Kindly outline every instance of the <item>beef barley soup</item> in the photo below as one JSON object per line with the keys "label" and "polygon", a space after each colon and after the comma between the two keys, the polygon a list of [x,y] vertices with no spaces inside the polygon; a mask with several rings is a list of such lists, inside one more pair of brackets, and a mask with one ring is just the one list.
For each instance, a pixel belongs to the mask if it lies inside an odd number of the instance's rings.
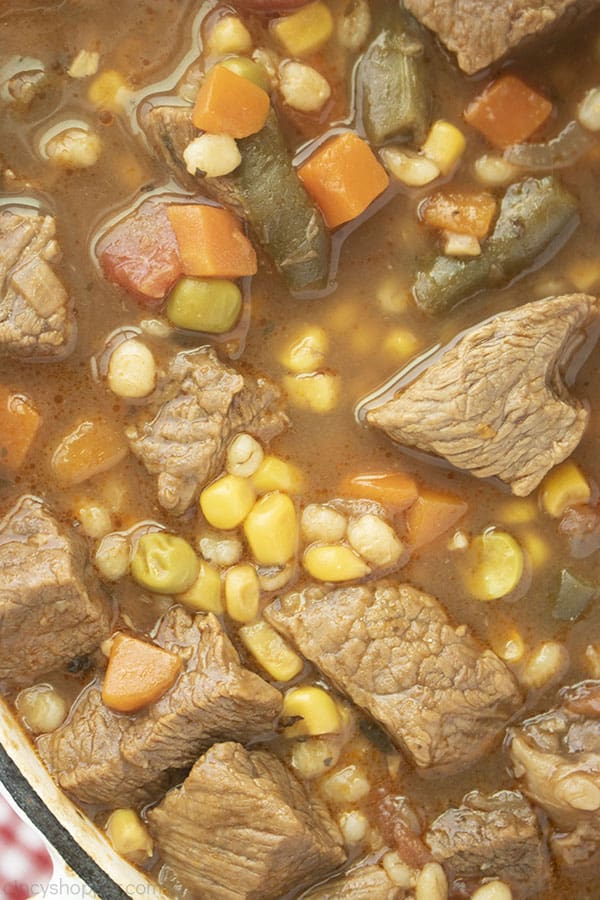
{"label": "beef barley soup", "polygon": [[0,688],[52,778],[121,853],[175,898],[269,900],[300,897],[393,900],[600,898],[600,354],[600,221],[600,4],[594,1],[346,0],[124,0],[21,0],[0,5]]}

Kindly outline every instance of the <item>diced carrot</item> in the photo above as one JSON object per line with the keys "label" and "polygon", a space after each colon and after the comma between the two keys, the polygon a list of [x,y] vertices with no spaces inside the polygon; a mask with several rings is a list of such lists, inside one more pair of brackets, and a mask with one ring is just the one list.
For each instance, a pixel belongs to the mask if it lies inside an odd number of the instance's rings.
{"label": "diced carrot", "polygon": [[238,221],[233,214],[224,209],[206,205],[195,204],[191,205],[173,205],[168,207],[168,217],[175,233],[184,275],[206,277],[234,278],[255,274],[257,270],[257,260],[254,248],[243,232]]}
{"label": "diced carrot", "polygon": [[227,134],[234,138],[243,138],[260,131],[265,124],[270,110],[270,99],[268,94],[254,83],[221,65],[216,65],[209,71],[201,85],[192,114],[193,124],[201,130],[216,134]]}
{"label": "diced carrot", "polygon": [[96,253],[105,275],[109,280],[137,295],[144,305],[155,306],[162,301],[172,286],[182,273],[175,235],[167,217],[164,204],[146,201],[132,214],[111,227],[97,244]]}
{"label": "diced carrot", "polygon": [[467,509],[467,503],[460,498],[453,495],[432,490],[422,489],[418,497],[406,514],[406,520],[409,543],[414,547],[419,547],[434,540],[450,528],[463,516]]}
{"label": "diced carrot", "polygon": [[177,655],[161,648],[154,644],[126,635],[120,635],[115,638],[112,646],[102,688],[102,698],[104,703],[114,710],[125,713],[132,713],[156,701],[174,684],[181,669],[181,660]]}
{"label": "diced carrot", "polygon": [[352,132],[345,132],[332,138],[316,151],[298,170],[298,174],[310,194],[321,209],[329,227],[334,228],[360,215],[388,186],[389,180],[385,170],[375,156],[368,143]]}
{"label": "diced carrot", "polygon": [[354,497],[370,499],[399,510],[407,508],[415,501],[419,493],[417,484],[413,477],[403,472],[369,472],[344,479],[341,486],[342,494]]}
{"label": "diced carrot", "polygon": [[494,145],[503,148],[526,140],[545,122],[552,112],[552,102],[514,75],[504,75],[489,85],[466,109],[464,115],[466,121],[480,132]]}
{"label": "diced carrot", "polygon": [[420,213],[423,222],[428,226],[461,234],[466,234],[481,239],[485,238],[489,231],[496,209],[496,200],[489,192],[470,193],[450,192],[448,193],[437,193],[428,198],[421,206]]}
{"label": "diced carrot", "polygon": [[41,421],[39,414],[28,398],[12,390],[4,385],[0,385],[0,472],[5,476],[14,476],[23,465],[37,434]]}
{"label": "diced carrot", "polygon": [[58,481],[65,485],[76,485],[115,466],[126,456],[128,449],[122,431],[102,418],[85,420],[78,425],[62,439],[52,456],[51,464],[52,470]]}

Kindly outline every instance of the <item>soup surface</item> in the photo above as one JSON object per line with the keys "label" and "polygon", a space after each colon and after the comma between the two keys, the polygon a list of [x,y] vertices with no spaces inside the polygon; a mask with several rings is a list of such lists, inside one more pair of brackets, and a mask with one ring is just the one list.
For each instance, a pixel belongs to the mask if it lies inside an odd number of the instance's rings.
{"label": "soup surface", "polygon": [[600,12],[563,24],[467,75],[439,37],[396,3],[331,0],[307,4],[70,0],[42,4],[22,0],[0,6],[0,511],[0,631],[2,687],[55,779],[129,860],[149,871],[173,897],[398,897],[600,897],[600,576],[598,300]]}

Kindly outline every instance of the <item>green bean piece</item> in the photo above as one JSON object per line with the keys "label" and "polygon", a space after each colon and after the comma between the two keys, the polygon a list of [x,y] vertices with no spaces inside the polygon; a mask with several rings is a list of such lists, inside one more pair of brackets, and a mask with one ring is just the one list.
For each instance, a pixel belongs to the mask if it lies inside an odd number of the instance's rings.
{"label": "green bean piece", "polygon": [[238,286],[232,281],[220,279],[203,279],[192,277],[184,277],[179,279],[169,295],[166,310],[169,321],[178,328],[217,334],[226,333],[234,327],[239,317],[242,306],[242,295]]}
{"label": "green bean piece", "polygon": [[501,287],[527,272],[553,243],[561,244],[569,237],[578,221],[577,201],[552,175],[540,179],[530,178],[511,185],[504,196],[494,231],[484,245],[480,256],[469,260],[463,260],[443,256],[436,259],[428,272],[419,272],[413,290],[415,301],[422,311],[431,315],[442,314],[485,288]]}
{"label": "green bean piece", "polygon": [[321,215],[311,201],[292,164],[276,115],[272,111],[265,126],[256,134],[238,141],[243,162],[230,178],[245,214],[258,238],[293,291],[299,291],[325,286],[329,272],[330,247],[328,233]]}
{"label": "green bean piece", "polygon": [[563,569],[561,573],[560,587],[553,610],[553,618],[563,621],[575,621],[584,613],[590,602],[598,594],[598,589],[592,585],[572,575],[567,569]]}
{"label": "green bean piece", "polygon": [[184,539],[176,535],[163,532],[153,532],[143,535],[139,540],[131,564],[131,574],[135,581],[143,587],[156,593],[165,594],[178,594],[186,591],[195,583],[199,572],[199,561],[191,545]]}
{"label": "green bean piece", "polygon": [[415,21],[404,11],[399,3],[392,3],[387,0],[380,0],[379,7],[375,14],[375,21],[379,31],[366,51],[359,68],[359,80],[362,103],[363,124],[370,141],[379,146],[392,136],[407,136],[419,145],[424,139],[430,123],[431,93],[429,89],[424,56],[424,47]]}

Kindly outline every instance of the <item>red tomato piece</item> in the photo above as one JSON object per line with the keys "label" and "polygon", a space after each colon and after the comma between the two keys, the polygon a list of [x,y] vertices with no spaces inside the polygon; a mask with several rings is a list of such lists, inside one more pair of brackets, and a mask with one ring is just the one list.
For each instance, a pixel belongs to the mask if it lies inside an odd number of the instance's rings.
{"label": "red tomato piece", "polygon": [[141,303],[154,307],[160,304],[182,272],[182,267],[175,235],[167,214],[165,205],[154,201],[146,201],[136,211],[113,226],[99,241],[96,248],[96,253],[106,278],[136,295]]}

